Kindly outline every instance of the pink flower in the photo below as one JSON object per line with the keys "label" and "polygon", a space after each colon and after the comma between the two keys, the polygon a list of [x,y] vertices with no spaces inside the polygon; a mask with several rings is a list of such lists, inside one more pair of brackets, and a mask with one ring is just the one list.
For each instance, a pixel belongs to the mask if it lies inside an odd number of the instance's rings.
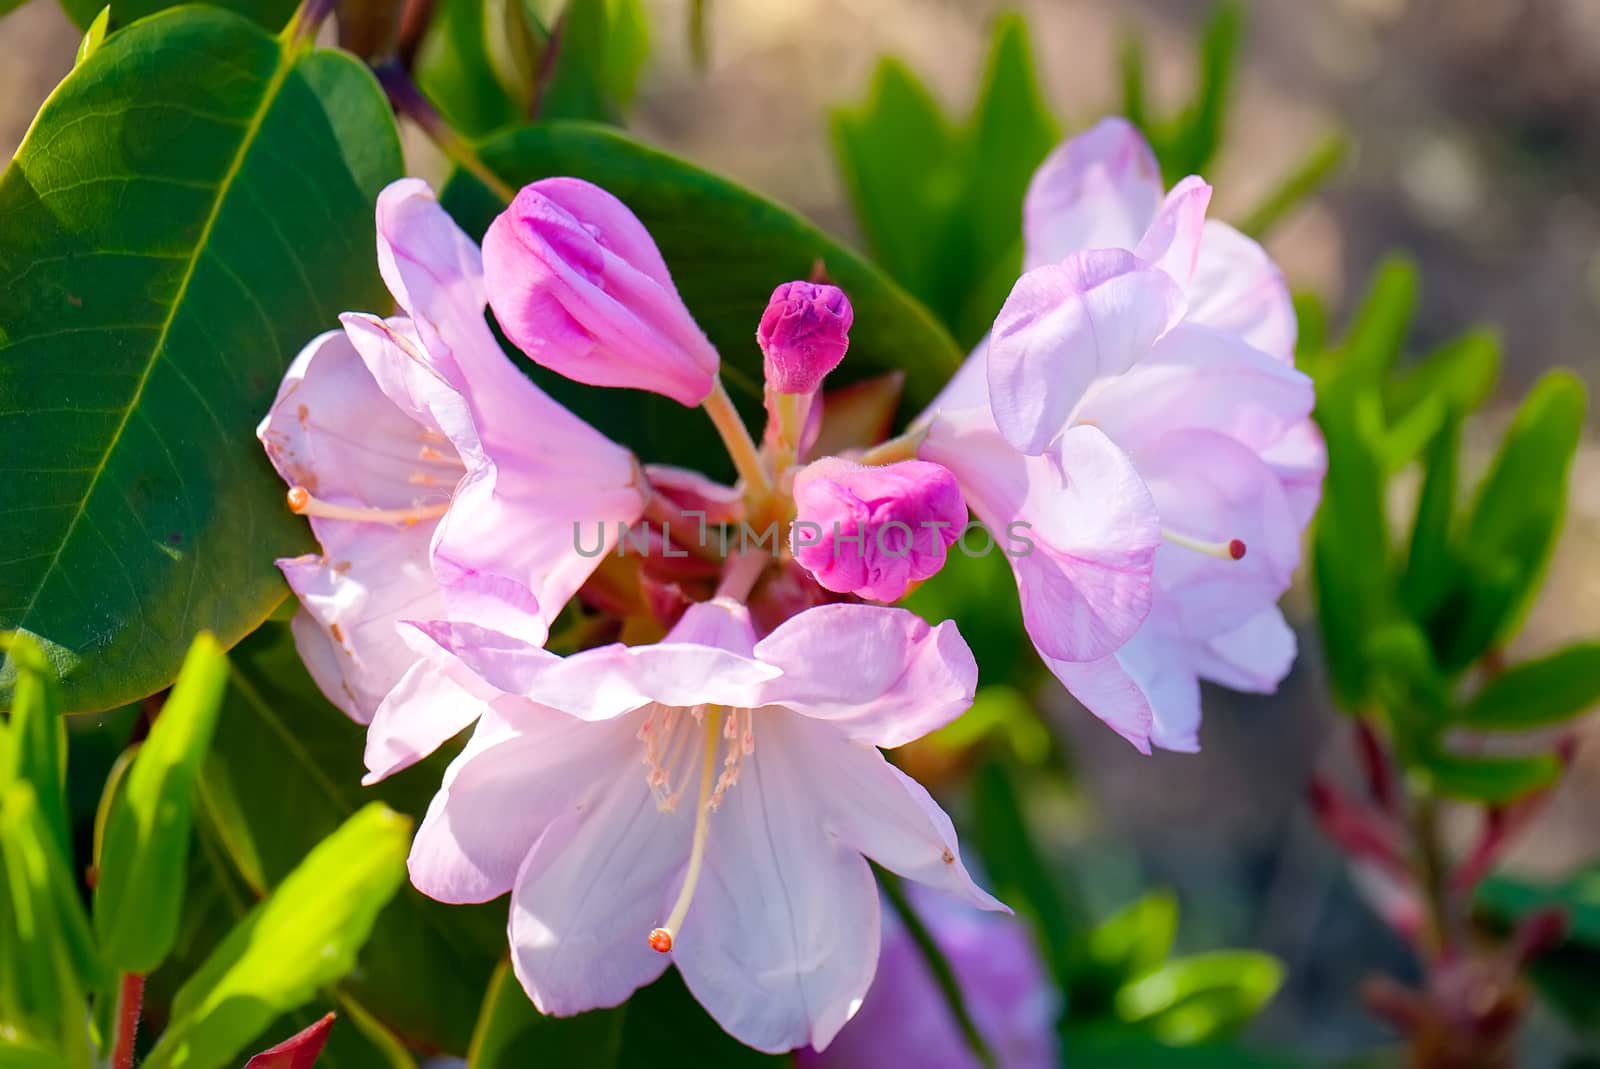
{"label": "pink flower", "polygon": [[379,261],[385,280],[408,319],[344,315],[344,329],[315,339],[293,363],[258,434],[290,490],[290,506],[308,516],[323,553],[278,562],[302,606],[292,625],[302,656],[327,696],[360,723],[370,722],[368,762],[376,776],[404,767],[470,723],[483,704],[414,656],[395,631],[399,620],[416,617],[470,620],[541,643],[551,620],[592,571],[596,561],[575,551],[573,523],[632,523],[643,511],[642,481],[633,457],[546,396],[505,358],[487,325],[478,249],[443,212],[424,183],[409,178],[389,186],[378,198]]}
{"label": "pink flower", "polygon": [[[1046,552],[1013,559],[1028,631],[1047,663],[1081,701],[1139,748],[1198,749],[1199,677],[1253,690],[1273,690],[1293,659],[1294,641],[1275,606],[1298,563],[1300,534],[1316,508],[1326,458],[1311,420],[1312,383],[1292,367],[1294,314],[1278,271],[1254,242],[1203,216],[1210,190],[1199,178],[1184,179],[1163,199],[1155,161],[1137,133],[1120,120],[1108,120],[1055,151],[1035,176],[1024,208],[1027,264],[992,332],[934,404],[920,455],[954,470],[975,513],[992,527],[1021,518],[1043,537]],[[1063,553],[1057,530],[1073,518],[1098,532],[1098,554]],[[1074,491],[1083,496],[1079,508],[1041,523],[1048,507]],[[1093,461],[1074,452],[1091,440],[1097,447]],[[1083,493],[1093,479],[1106,489]]]}
{"label": "pink flower", "polygon": [[[908,896],[953,971],[969,1013],[1001,1069],[1053,1069],[1058,1063],[1056,1024],[1062,1001],[1050,982],[1024,924],[1014,917],[979,912],[948,898],[918,893],[915,887]],[[915,1066],[919,1069],[982,1069],[957,1025],[920,949],[894,914],[886,912],[878,972],[859,1012],[825,1051],[803,1050],[796,1055],[797,1069],[877,1069],[884,1066]]]}
{"label": "pink flower", "polygon": [[829,591],[852,594],[886,603],[903,597],[911,583],[927,579],[943,568],[949,546],[961,535],[968,514],[954,476],[942,466],[924,461],[905,461],[882,466],[864,466],[832,456],[810,464],[795,475],[793,491],[797,514],[793,529],[795,558]]}
{"label": "pink flower", "polygon": [[976,886],[961,863],[952,824],[922,788],[888,763],[876,748],[898,746],[944,724],[970,705],[977,668],[952,624],[932,628],[903,610],[850,604],[801,612],[758,643],[745,606],[720,598],[691,606],[664,642],[649,647],[606,646],[564,658],[470,625],[419,623],[412,637],[435,661],[503,695],[448,772],[415,840],[409,867],[416,887],[443,902],[479,902],[511,891],[510,931],[515,972],[542,1012],[565,1015],[619,1003],[674,962],[697,999],[735,1038],[765,1051],[826,1046],[860,1003],[875,970],[879,929],[877,888],[863,855],[902,875],[952,893],[983,909],[1005,908]]}
{"label": "pink flower", "polygon": [[764,356],[765,379],[770,388],[779,393],[810,394],[819,389],[825,376],[840,364],[848,348],[848,333],[853,321],[853,309],[847,297],[838,287],[801,281],[783,283],[775,289],[758,327],[757,339]]}
{"label": "pink flower", "polygon": [[689,406],[699,405],[712,390],[720,359],[679,297],[663,259],[645,227],[620,200],[589,182],[563,176],[526,185],[490,226],[484,238],[484,263],[489,301],[506,336],[536,362],[580,383],[651,390]]}

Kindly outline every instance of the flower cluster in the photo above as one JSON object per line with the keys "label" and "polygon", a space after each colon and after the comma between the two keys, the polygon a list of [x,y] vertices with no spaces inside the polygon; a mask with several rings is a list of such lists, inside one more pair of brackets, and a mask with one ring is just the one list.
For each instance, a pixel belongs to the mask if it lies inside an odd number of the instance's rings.
{"label": "flower cluster", "polygon": [[[1111,120],[1060,147],[1035,176],[1025,207],[1026,268],[985,342],[905,436],[816,451],[831,407],[824,380],[846,358],[853,311],[846,294],[821,279],[781,281],[753,329],[764,360],[768,425],[757,443],[721,385],[719,354],[694,321],[646,227],[613,195],[572,177],[527,185],[475,245],[417,179],[393,184],[378,199],[379,264],[399,314],[350,314],[297,357],[258,433],[322,552],[279,563],[301,605],[292,630],[307,667],[332,701],[367,727],[369,782],[412,764],[474,724],[418,831],[409,864],[414,885],[443,902],[481,902],[508,893],[515,973],[541,1011],[563,1015],[619,1003],[671,965],[726,1030],[757,1049],[825,1049],[865,998],[879,960],[879,893],[868,861],[983,910],[1005,910],[968,875],[948,816],[881,753],[941,728],[971,705],[978,667],[952,622],[933,625],[891,604],[938,571],[971,512],[993,532],[1026,529],[1026,551],[1011,556],[1027,630],[1051,669],[1088,708],[1139,747],[1197,748],[1198,678],[1270,690],[1288,669],[1294,642],[1277,609],[1322,482],[1322,447],[1308,420],[1312,387],[1292,366],[1293,322],[1282,280],[1256,244],[1204,215],[1210,187],[1191,177],[1164,196],[1150,151],[1127,125]],[[642,461],[543,393],[499,347],[485,310],[518,349],[546,369],[587,385],[648,390],[707,412],[735,463],[737,486]],[[705,523],[787,523],[792,537],[732,549],[705,538]],[[608,551],[639,534],[632,556]]]}

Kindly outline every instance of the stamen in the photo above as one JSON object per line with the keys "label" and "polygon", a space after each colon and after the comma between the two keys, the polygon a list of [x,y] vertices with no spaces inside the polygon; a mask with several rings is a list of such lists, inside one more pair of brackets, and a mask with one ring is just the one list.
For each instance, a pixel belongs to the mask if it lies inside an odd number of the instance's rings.
{"label": "stamen", "polygon": [[703,865],[711,810],[709,803],[712,794],[713,768],[719,743],[721,710],[719,706],[708,706],[703,722],[706,743],[690,858],[684,882],[677,899],[664,925],[649,932],[648,941],[651,948],[661,953],[671,952],[676,931],[681,927],[694,894]]}
{"label": "stamen", "polygon": [[1237,538],[1224,542],[1213,542],[1194,538],[1163,528],[1162,535],[1165,540],[1187,549],[1220,559],[1236,561],[1244,558],[1247,550],[1245,542]]}
{"label": "stamen", "polygon": [[387,509],[339,505],[317,499],[305,486],[295,485],[287,493],[288,508],[297,514],[325,518],[374,523],[411,525],[445,515],[450,505],[448,500],[434,504],[403,509]]}

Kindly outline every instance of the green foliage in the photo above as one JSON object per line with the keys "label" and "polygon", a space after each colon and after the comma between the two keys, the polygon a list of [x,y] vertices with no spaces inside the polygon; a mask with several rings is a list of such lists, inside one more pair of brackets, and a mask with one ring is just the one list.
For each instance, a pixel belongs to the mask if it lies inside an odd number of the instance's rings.
{"label": "green foliage", "polygon": [[1166,1043],[1178,1046],[1210,1042],[1234,1034],[1274,996],[1283,981],[1284,968],[1274,957],[1257,951],[1215,951],[1177,959],[1156,967],[1123,985],[1117,992],[1115,1004],[1119,1016]]}
{"label": "green foliage", "polygon": [[[598,125],[555,121],[516,129],[486,141],[478,150],[484,162],[513,188],[549,175],[575,175],[604,187],[628,205],[650,231],[665,258],[681,296],[722,357],[722,376],[749,423],[761,415],[761,357],[752,335],[776,284],[808,276],[817,261],[850,296],[856,314],[848,359],[829,381],[839,385],[902,368],[907,372],[902,412],[915,412],[930,401],[959,364],[960,352],[925,310],[869,264],[851,254],[793,212],[734,183]],[[597,391],[535,368],[530,370],[542,387],[574,411],[653,462],[685,464],[731,479],[731,467],[709,421],[700,413],[643,391]],[[502,204],[472,176],[457,170],[444,189],[443,203],[470,233],[481,233]]]}
{"label": "green foliage", "polygon": [[907,290],[926,304],[968,349],[984,335],[1021,269],[1021,205],[1031,175],[1060,135],[1060,128],[1045,102],[1034,66],[1029,33],[1020,15],[1006,15],[995,21],[984,77],[971,117],[960,127],[948,120],[928,89],[900,61],[882,60],[865,104],[835,111],[832,126],[836,156],[872,254]]}
{"label": "green foliage", "polygon": [[1600,1034],[1600,988],[1594,981],[1600,973],[1600,866],[1590,864],[1564,880],[1546,883],[1505,876],[1492,877],[1479,886],[1475,903],[1481,913],[1500,926],[1512,926],[1535,914],[1556,907],[1566,915],[1569,927],[1564,944],[1534,960],[1529,974],[1543,999],[1575,1029],[1593,1039]]}
{"label": "green foliage", "polygon": [[359,811],[305,857],[265,902],[251,912],[177,994],[167,1028],[144,1064],[149,1069],[211,1069],[231,1064],[243,1047],[279,1014],[309,1000],[319,987],[348,973],[380,910],[403,882],[412,824],[375,802]]}
{"label": "green foliage", "polygon": [[[1380,266],[1345,338],[1304,358],[1318,382],[1317,418],[1328,444],[1329,472],[1313,538],[1313,564],[1322,630],[1336,696],[1348,708],[1386,720],[1398,755],[1426,792],[1500,805],[1551,786],[1562,766],[1552,753],[1484,757],[1461,752],[1451,739],[1457,730],[1518,730],[1562,722],[1584,711],[1600,694],[1591,647],[1579,646],[1501,673],[1495,654],[1488,683],[1474,696],[1468,671],[1514,636],[1539,588],[1564,516],[1568,474],[1581,430],[1585,396],[1579,380],[1563,371],[1547,374],[1530,390],[1469,506],[1461,506],[1460,455],[1464,422],[1491,395],[1501,361],[1500,341],[1491,331],[1471,330],[1410,364],[1403,359],[1419,287],[1415,267],[1393,257]],[[1392,478],[1412,465],[1421,467],[1421,486],[1403,555],[1392,546],[1386,511]]]}
{"label": "green foliage", "polygon": [[[61,678],[68,711],[106,710],[170,684],[192,633],[205,628],[231,644],[266,617],[284,589],[271,560],[307,549],[306,526],[281,505],[281,488],[247,430],[264,414],[292,355],[345,309],[387,306],[373,261],[372,200],[401,169],[394,123],[371,76],[347,55],[292,45],[223,10],[194,7],[168,12],[112,34],[71,73],[46,104],[0,182],[0,471],[9,491],[0,506],[9,545],[0,573],[0,626],[36,634]],[[0,669],[0,705],[9,704],[15,668]]]}
{"label": "green foliage", "polygon": [[71,854],[65,790],[66,760],[66,736],[53,671],[36,643],[25,634],[0,635],[0,645],[17,665],[18,673],[14,689],[8,741],[0,750],[0,791],[13,783],[26,782],[31,786],[35,803],[54,849],[63,859]]}
{"label": "green foliage", "polygon": [[[124,27],[139,20],[175,7],[187,0],[114,0],[108,5],[102,0],[59,0],[62,10],[77,27],[92,34],[102,15],[107,12],[101,31],[102,36],[107,29]],[[208,5],[240,15],[271,31],[277,31],[285,27],[298,5],[298,0],[208,0]]]}
{"label": "green foliage", "polygon": [[201,635],[192,646],[177,683],[128,770],[126,780],[109,805],[99,863],[100,873],[94,900],[95,932],[108,962],[120,971],[143,975],[153,971],[170,952],[176,939],[183,894],[183,879],[193,827],[194,787],[217,721],[228,674],[228,661],[211,636]]}
{"label": "green foliage", "polygon": [[1135,34],[1126,35],[1121,55],[1124,114],[1146,133],[1169,185],[1187,175],[1203,172],[1223,143],[1224,126],[1244,24],[1243,8],[1236,0],[1221,0],[1213,9],[1196,43],[1197,85],[1191,98],[1176,116],[1165,121],[1150,116],[1146,107],[1145,58],[1142,40]]}

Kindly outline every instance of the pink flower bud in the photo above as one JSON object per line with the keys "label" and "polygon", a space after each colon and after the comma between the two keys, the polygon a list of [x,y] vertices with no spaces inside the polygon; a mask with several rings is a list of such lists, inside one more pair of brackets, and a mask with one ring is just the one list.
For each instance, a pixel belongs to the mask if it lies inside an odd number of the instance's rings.
{"label": "pink flower bud", "polygon": [[771,389],[778,393],[808,394],[818,390],[824,377],[842,361],[848,347],[848,333],[853,321],[853,309],[843,291],[834,286],[795,281],[782,284],[775,289],[757,330],[757,340],[763,352],[765,377]]}
{"label": "pink flower bud", "polygon": [[596,186],[575,178],[550,178],[525,186],[485,233],[482,251],[487,298],[505,335],[537,363],[571,379],[591,385],[636,388],[656,392],[693,407],[711,392],[720,358],[679,297],[663,259],[645,227],[620,200]]}
{"label": "pink flower bud", "polygon": [[953,475],[942,466],[924,461],[905,461],[884,466],[864,466],[830,456],[806,467],[795,476],[794,491],[797,515],[791,536],[795,557],[825,589],[889,603],[903,596],[912,582],[929,578],[943,567],[948,547],[960,537],[967,518],[966,504]]}

